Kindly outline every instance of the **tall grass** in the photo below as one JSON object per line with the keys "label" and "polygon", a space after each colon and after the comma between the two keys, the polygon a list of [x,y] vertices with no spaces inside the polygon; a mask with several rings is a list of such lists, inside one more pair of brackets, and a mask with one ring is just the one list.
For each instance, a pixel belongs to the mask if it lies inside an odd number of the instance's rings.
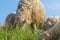
{"label": "tall grass", "polygon": [[12,30],[8,30],[6,27],[6,29],[0,28],[0,40],[37,40],[38,33],[39,35],[41,32],[42,31],[37,32],[39,31],[34,31],[34,34],[32,31],[30,27],[24,28],[19,29],[17,26],[16,28]]}

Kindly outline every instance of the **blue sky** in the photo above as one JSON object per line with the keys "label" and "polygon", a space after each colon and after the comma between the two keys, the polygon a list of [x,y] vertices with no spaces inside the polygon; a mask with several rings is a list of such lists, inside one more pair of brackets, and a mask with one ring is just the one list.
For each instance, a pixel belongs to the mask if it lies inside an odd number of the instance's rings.
{"label": "blue sky", "polygon": [[[5,21],[6,16],[12,12],[15,12],[17,8],[19,1],[20,0],[0,0],[0,23],[4,23]],[[60,0],[41,0],[45,8],[46,12],[46,16],[60,16]]]}

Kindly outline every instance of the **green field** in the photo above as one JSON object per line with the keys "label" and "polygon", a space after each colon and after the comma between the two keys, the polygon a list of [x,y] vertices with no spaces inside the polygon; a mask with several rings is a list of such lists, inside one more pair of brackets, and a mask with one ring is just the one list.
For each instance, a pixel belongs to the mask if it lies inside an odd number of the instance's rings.
{"label": "green field", "polygon": [[9,30],[6,28],[7,29],[0,28],[0,40],[37,40],[37,36],[41,33],[41,31],[37,32],[39,31],[34,31],[34,34],[32,29],[31,31],[31,28],[27,27],[29,28],[23,28],[19,29],[17,26],[15,29]]}

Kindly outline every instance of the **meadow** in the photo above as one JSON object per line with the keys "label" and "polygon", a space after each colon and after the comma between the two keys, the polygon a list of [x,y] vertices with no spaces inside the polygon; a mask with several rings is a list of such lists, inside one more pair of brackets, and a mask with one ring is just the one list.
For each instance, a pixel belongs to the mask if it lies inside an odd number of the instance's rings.
{"label": "meadow", "polygon": [[[42,30],[38,31],[34,31],[34,34],[32,31],[30,27],[24,28],[19,29],[17,25],[15,29],[12,29],[10,30],[6,27],[8,26],[4,26],[7,28],[0,28],[0,40],[37,40],[38,35],[42,32]],[[1,26],[0,25],[0,27],[1,27]]]}

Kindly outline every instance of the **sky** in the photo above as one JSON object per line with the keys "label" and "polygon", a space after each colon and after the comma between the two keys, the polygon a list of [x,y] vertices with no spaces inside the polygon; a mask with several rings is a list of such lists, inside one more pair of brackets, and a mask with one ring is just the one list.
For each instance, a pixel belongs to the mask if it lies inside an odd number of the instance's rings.
{"label": "sky", "polygon": [[[0,23],[5,23],[5,20],[8,14],[9,14],[16,11],[19,1],[20,0],[0,0]],[[60,16],[60,0],[41,0],[42,4],[43,3],[46,13],[46,17],[51,16]]]}

